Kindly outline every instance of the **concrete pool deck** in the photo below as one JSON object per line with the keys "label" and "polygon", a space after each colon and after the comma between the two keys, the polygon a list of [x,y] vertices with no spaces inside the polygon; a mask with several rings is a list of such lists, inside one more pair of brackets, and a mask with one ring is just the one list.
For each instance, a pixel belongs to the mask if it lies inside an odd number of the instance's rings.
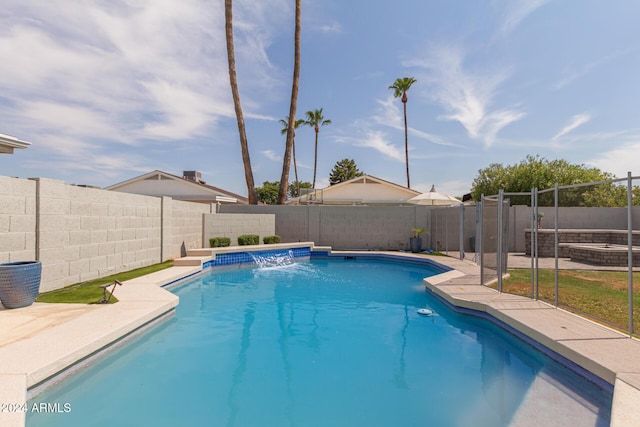
{"label": "concrete pool deck", "polygon": [[178,303],[178,297],[159,287],[198,272],[200,268],[188,267],[173,267],[153,274],[124,282],[113,294],[120,300],[115,304],[104,305],[35,303],[30,306],[12,310],[0,309],[0,402],[0,426],[21,427],[25,425],[27,396],[27,390],[77,364],[139,329],[173,312]]}
{"label": "concrete pool deck", "polygon": [[[0,309],[0,404],[13,406],[0,413],[0,426],[23,427],[27,415],[21,410],[27,402],[27,390],[35,386],[144,326],[172,313],[178,303],[178,297],[160,287],[166,284],[200,272],[202,263],[213,258],[214,254],[210,251],[199,256],[190,256],[188,264],[200,264],[175,267],[125,282],[114,291],[120,303],[109,305],[58,304],[36,303],[28,307],[10,310]],[[453,305],[487,313],[602,378],[615,386],[610,425],[616,427],[640,424],[640,408],[636,405],[640,398],[640,342],[616,331],[541,302],[522,297],[501,293],[480,284],[480,271],[476,264],[454,258],[427,256],[431,260],[455,270],[424,280],[428,289]],[[366,254],[383,253],[412,258],[426,256],[396,252],[365,252]],[[345,254],[350,252],[332,251],[337,254]]]}

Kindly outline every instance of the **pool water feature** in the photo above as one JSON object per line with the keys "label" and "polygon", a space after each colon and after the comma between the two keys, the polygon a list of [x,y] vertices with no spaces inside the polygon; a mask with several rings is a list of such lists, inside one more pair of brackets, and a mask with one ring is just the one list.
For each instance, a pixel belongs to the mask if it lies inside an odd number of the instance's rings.
{"label": "pool water feature", "polygon": [[[536,351],[491,322],[453,311],[423,288],[422,278],[438,272],[422,265],[373,260],[323,258],[263,269],[256,267],[226,267],[201,276],[173,289],[181,298],[175,317],[29,402],[69,403],[70,413],[27,413],[27,426],[74,425],[110,426],[114,425],[341,426],[437,425],[442,426],[561,425],[609,425],[611,394]],[[431,309],[434,315],[422,316],[416,312],[421,308]]]}
{"label": "pool water feature", "polygon": [[251,257],[258,267],[262,268],[277,267],[281,267],[295,263],[293,250],[282,251],[260,252],[255,253],[251,252],[248,253]]}

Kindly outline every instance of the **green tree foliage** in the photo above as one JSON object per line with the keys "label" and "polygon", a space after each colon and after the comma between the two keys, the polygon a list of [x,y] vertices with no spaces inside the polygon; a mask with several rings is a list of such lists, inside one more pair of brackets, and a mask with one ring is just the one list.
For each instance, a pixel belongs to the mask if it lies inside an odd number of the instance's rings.
{"label": "green tree foliage", "polygon": [[[616,178],[610,173],[604,172],[599,169],[570,163],[564,160],[554,160],[550,161],[542,157],[528,155],[526,159],[515,165],[505,166],[495,163],[484,169],[479,170],[472,187],[472,196],[474,200],[479,201],[482,195],[496,195],[501,188],[506,192],[530,192],[533,187],[540,190],[553,188],[556,182],[560,186],[604,181]],[[560,189],[559,194],[559,206],[626,206],[626,186],[613,183],[605,183],[568,189]],[[554,192],[539,194],[538,201],[539,206],[554,206]],[[509,196],[512,205],[531,205],[531,196]],[[640,204],[638,197],[634,197],[634,204]],[[633,194],[640,194],[640,189],[636,187]]]}
{"label": "green tree foliage", "polygon": [[330,173],[329,181],[331,186],[342,182],[347,181],[356,177],[364,175],[364,173],[358,170],[357,166],[354,160],[345,158],[336,163]]}
{"label": "green tree foliage", "polygon": [[280,185],[279,186],[279,181],[274,181],[272,182],[268,181],[264,181],[262,187],[257,187],[256,190],[258,201],[265,204],[276,204],[278,199],[278,193]]}
{"label": "green tree foliage", "polygon": [[291,182],[289,185],[289,195],[291,198],[298,197],[300,194],[297,192],[304,193],[299,189],[304,189],[313,188],[312,183],[306,181],[303,181],[299,182]]}
{"label": "green tree foliage", "polygon": [[[280,186],[280,181],[264,181],[262,187],[255,188],[259,202],[266,204],[277,204],[278,200],[278,194]],[[291,182],[288,187],[288,193],[289,197],[298,197],[297,190],[298,186],[296,182]],[[312,188],[312,184],[309,182],[299,182],[299,188],[303,189],[306,188]]]}

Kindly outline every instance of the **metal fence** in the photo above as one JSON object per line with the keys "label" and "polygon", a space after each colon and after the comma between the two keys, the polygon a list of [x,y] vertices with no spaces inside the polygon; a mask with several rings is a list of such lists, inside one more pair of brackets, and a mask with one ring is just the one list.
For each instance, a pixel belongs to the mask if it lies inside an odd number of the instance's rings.
{"label": "metal fence", "polygon": [[481,283],[485,285],[495,282],[499,291],[502,291],[502,279],[507,270],[508,259],[509,223],[509,200],[504,198],[504,194],[502,191],[496,196],[482,196],[481,202],[479,208],[479,219],[476,233],[479,238],[479,256],[478,260],[481,268]]}
{"label": "metal fence", "polygon": [[468,205],[464,204],[452,206],[445,206],[429,207],[429,248],[461,259],[465,259],[476,262],[478,258],[480,237],[478,236],[479,204],[477,206],[473,204]]}
{"label": "metal fence", "polygon": [[[633,227],[633,216],[640,217],[640,177],[632,177],[630,172],[626,178],[549,188],[540,190],[536,188],[526,193],[501,193],[493,196],[483,196],[478,208],[479,263],[481,267],[481,279],[483,284],[496,287],[500,292],[508,292],[538,299],[626,331],[631,335],[640,328],[640,295],[634,297],[634,265],[637,283],[640,272],[640,226]],[[530,228],[526,229],[526,253],[509,253],[508,245],[509,223],[508,197],[529,205]],[[601,206],[617,206],[606,211],[611,219],[609,228],[596,214]],[[512,267],[510,279],[504,280],[508,262]],[[624,228],[612,224],[627,224]],[[583,208],[592,205],[593,211]]]}

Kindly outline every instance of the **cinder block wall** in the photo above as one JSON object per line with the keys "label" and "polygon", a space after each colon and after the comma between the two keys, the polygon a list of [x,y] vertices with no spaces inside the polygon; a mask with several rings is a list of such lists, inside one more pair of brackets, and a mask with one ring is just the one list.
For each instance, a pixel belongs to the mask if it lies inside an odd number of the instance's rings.
{"label": "cinder block wall", "polygon": [[[337,249],[392,250],[407,250],[413,227],[428,229],[428,214],[425,208],[417,207],[351,206],[322,206],[319,217],[320,245],[329,245]],[[428,245],[423,241],[423,248],[428,250]]]}
{"label": "cinder block wall", "polygon": [[[559,209],[558,223],[560,228],[567,229],[627,229],[627,207],[618,208],[598,207],[563,207]],[[552,207],[543,207],[538,210],[544,214],[542,221],[542,228],[554,228],[555,220],[555,209]],[[639,212],[638,207],[633,207],[632,209]]]}
{"label": "cinder block wall", "polygon": [[[429,210],[423,206],[319,206],[315,205],[299,206],[266,205],[248,206],[222,205],[220,211],[224,213],[267,213],[275,215],[275,234],[281,236],[283,242],[312,241],[320,245],[328,245],[335,249],[407,250],[412,227],[429,229]],[[428,250],[428,239],[424,239],[423,247]]]}
{"label": "cinder block wall", "polygon": [[204,247],[208,247],[210,237],[229,237],[231,240],[231,245],[234,246],[238,244],[237,240],[238,236],[246,234],[258,234],[262,245],[264,236],[276,235],[275,215],[271,214],[230,214],[218,213],[212,214],[204,215],[203,240]]}
{"label": "cinder block wall", "polygon": [[212,212],[212,205],[177,201],[167,197],[161,198],[67,185],[60,181],[42,178],[25,180],[0,176],[0,262],[40,260],[43,265],[41,292],[57,289],[71,284],[109,275],[183,256],[187,249],[202,247],[203,229],[203,214]]}
{"label": "cinder block wall", "polygon": [[39,238],[37,258],[43,263],[41,291],[53,290],[71,284],[161,262],[161,198],[151,197],[67,185],[60,181],[38,178],[36,182],[39,204],[36,214],[39,227],[38,234]]}
{"label": "cinder block wall", "polygon": [[[270,213],[276,215],[276,234],[281,236],[283,242],[313,241],[317,244],[331,246],[335,249],[372,249],[407,250],[412,227],[426,228],[430,233],[423,235],[423,249],[458,251],[460,246],[460,207],[395,206],[391,207],[365,206],[330,206],[324,205],[290,206],[274,205],[244,206],[222,205],[221,213]],[[626,208],[595,208],[578,207],[574,208],[560,208],[560,223],[563,228],[583,228],[626,229]],[[509,209],[509,252],[525,252],[525,235],[524,230],[531,227],[530,208],[525,206],[514,206]],[[470,238],[476,236],[476,206],[464,206],[463,250],[471,252]],[[540,208],[544,212],[543,227],[552,228],[554,223],[554,208]],[[640,229],[640,207],[634,205],[632,214],[634,229]]]}
{"label": "cinder block wall", "polygon": [[434,207],[430,208],[430,214],[431,220],[429,233],[426,237],[430,242],[430,247],[435,250],[442,251],[458,251],[460,247],[460,217],[464,214],[463,248],[466,252],[473,253],[470,238],[476,234],[475,213],[475,206],[464,206],[464,212],[461,206],[454,206],[452,207]]}
{"label": "cinder block wall", "polygon": [[[308,206],[257,205],[221,205],[219,208],[219,214],[266,214],[275,215],[275,227],[274,234],[280,235],[282,243],[283,242],[313,241],[319,244],[319,235],[314,230],[314,225],[318,222],[310,220],[310,216],[314,218],[318,215],[318,207]],[[315,214],[310,214],[310,212],[315,212]],[[236,243],[232,239],[232,244]]]}
{"label": "cinder block wall", "polygon": [[36,256],[36,183],[33,181],[0,176],[0,263],[35,260]]}
{"label": "cinder block wall", "polygon": [[170,218],[167,225],[171,229],[162,233],[168,237],[163,252],[163,260],[179,258],[185,256],[188,249],[200,248],[203,247],[203,215],[215,212],[215,205],[209,204],[196,203],[173,200],[168,197],[163,197],[163,204],[172,208],[164,210]]}

